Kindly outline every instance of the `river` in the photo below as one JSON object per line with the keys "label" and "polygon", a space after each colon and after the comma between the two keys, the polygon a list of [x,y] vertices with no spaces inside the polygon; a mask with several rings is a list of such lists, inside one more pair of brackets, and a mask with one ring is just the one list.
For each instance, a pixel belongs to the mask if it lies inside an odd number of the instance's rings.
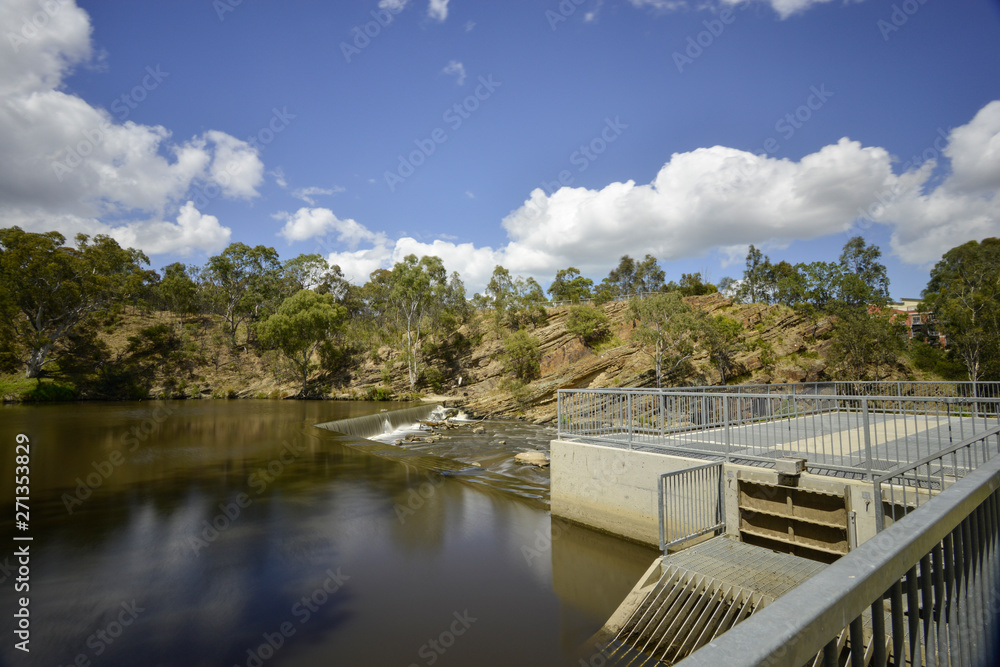
{"label": "river", "polygon": [[[3,528],[8,541],[0,555],[2,634],[0,665],[243,666],[380,665],[579,665],[578,647],[603,623],[654,558],[655,551],[555,519],[541,503],[367,453],[349,445],[359,440],[317,428],[313,424],[368,414],[393,406],[382,403],[309,401],[150,401],[1,406]],[[25,529],[15,524],[15,446],[18,433],[29,438],[30,518]],[[27,597],[29,654],[15,648],[21,597]],[[513,451],[528,427],[518,423],[504,437]],[[19,571],[15,550],[28,548],[27,574]],[[454,454],[460,446],[452,436],[444,453]],[[492,423],[492,433],[504,434],[504,426]]]}

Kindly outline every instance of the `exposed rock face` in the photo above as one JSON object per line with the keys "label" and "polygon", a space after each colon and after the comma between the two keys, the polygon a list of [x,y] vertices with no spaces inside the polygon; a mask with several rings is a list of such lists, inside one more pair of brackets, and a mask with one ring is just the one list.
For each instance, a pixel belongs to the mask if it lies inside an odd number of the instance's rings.
{"label": "exposed rock face", "polygon": [[[571,388],[654,387],[656,382],[652,350],[632,340],[637,324],[631,319],[627,302],[613,302],[601,306],[611,322],[614,335],[620,344],[595,351],[585,345],[579,337],[565,330],[570,307],[549,308],[546,320],[530,332],[538,340],[541,357],[539,377],[513,390],[510,378],[503,373],[501,358],[504,346],[495,334],[487,332],[451,359],[452,381],[447,386],[447,398],[463,403],[465,411],[482,416],[517,416],[539,423],[551,422],[556,418],[558,389]],[[787,307],[758,304],[741,305],[717,294],[685,298],[687,303],[709,316],[724,315],[740,322],[743,326],[742,351],[736,355],[739,382],[754,384],[824,380],[833,324],[830,318],[811,319]],[[684,378],[673,378],[672,384],[695,385],[719,383],[720,375],[703,348],[697,348],[691,360],[693,371]],[[356,373],[352,386],[378,385],[380,373],[386,362],[367,361]],[[405,367],[401,360],[395,360],[393,376],[405,378]],[[474,332],[466,326],[458,331],[466,340],[475,340]],[[384,359],[394,359],[393,351],[387,348],[379,354]]]}
{"label": "exposed rock face", "polygon": [[[539,377],[514,394],[500,389],[503,380],[499,355],[501,348],[499,341],[476,348],[469,357],[468,408],[485,415],[519,415],[539,423],[553,421],[556,415],[556,392],[561,388],[653,387],[656,383],[652,351],[631,340],[636,324],[629,316],[628,303],[614,302],[603,306],[622,345],[596,353],[565,328],[569,307],[549,309],[547,322],[531,332],[539,341],[541,356]],[[758,304],[739,305],[717,294],[685,298],[689,304],[711,316],[723,314],[743,323],[745,351],[736,356],[743,382],[814,381],[824,376],[829,341],[823,338],[832,330],[832,322],[826,317],[815,322],[788,308]],[[681,384],[713,384],[719,381],[718,372],[702,349],[692,359],[694,371]],[[753,343],[757,340],[771,344],[770,360]]]}

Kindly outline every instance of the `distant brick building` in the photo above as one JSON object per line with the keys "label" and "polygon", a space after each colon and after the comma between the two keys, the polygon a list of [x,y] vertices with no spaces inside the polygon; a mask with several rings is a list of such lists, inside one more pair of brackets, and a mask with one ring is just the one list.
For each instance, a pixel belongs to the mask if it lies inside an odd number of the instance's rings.
{"label": "distant brick building", "polygon": [[889,303],[888,307],[894,314],[905,318],[909,336],[911,339],[917,336],[924,336],[929,341],[936,337],[941,347],[947,347],[947,337],[937,329],[936,324],[931,312],[919,310],[921,299],[909,298],[904,298],[899,301]]}

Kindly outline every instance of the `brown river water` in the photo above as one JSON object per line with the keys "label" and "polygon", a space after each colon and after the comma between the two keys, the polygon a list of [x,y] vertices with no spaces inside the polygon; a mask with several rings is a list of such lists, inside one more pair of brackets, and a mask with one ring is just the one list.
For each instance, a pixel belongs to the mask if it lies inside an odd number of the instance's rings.
{"label": "brown river water", "polygon": [[[504,474],[516,474],[508,459],[518,450],[539,449],[552,432],[522,424],[489,423],[489,447],[457,431],[437,447],[421,446],[427,454],[461,459],[464,441],[497,477],[470,480],[364,452],[363,440],[314,427],[316,423],[361,416],[396,406],[379,403],[310,401],[153,401],[0,406],[0,485],[4,546],[0,552],[0,665],[91,666],[318,666],[581,665],[581,645],[602,625],[656,555],[656,551],[551,518],[545,503],[493,486]],[[28,516],[17,516],[15,470],[19,434],[26,436],[30,450]],[[546,473],[521,472],[533,484],[547,486]],[[29,653],[16,648],[26,624]],[[14,553],[28,549],[26,572]]]}

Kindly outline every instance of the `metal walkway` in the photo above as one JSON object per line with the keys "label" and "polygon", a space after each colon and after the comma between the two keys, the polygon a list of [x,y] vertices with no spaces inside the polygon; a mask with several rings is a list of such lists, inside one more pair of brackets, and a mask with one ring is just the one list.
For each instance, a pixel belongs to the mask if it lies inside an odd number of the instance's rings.
{"label": "metal walkway", "polygon": [[669,665],[682,659],[826,567],[820,563],[721,537],[717,537],[680,552],[659,558],[594,639],[604,646],[602,653],[609,665]]}

